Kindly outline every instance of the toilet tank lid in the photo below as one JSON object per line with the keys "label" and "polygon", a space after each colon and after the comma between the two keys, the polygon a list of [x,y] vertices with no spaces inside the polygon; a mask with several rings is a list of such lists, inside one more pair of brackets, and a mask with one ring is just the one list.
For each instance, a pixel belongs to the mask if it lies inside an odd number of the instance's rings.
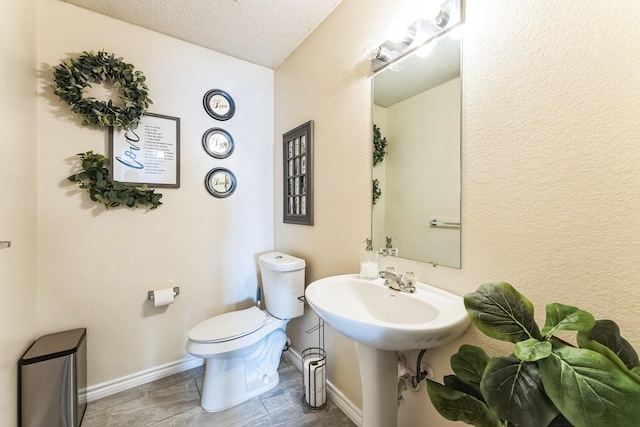
{"label": "toilet tank lid", "polygon": [[279,252],[272,252],[260,256],[259,258],[260,268],[272,271],[293,271],[305,268],[305,260]]}

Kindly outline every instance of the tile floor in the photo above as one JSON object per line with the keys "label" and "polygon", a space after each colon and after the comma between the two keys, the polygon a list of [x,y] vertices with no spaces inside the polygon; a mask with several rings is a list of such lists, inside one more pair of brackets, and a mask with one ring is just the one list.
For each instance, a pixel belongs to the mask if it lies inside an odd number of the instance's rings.
{"label": "tile floor", "polygon": [[234,427],[246,426],[259,427],[301,427],[305,426],[322,427],[355,427],[355,424],[329,399],[325,410],[305,413],[301,400],[303,391],[302,374],[290,360],[283,356],[279,367],[280,383],[271,390],[240,405],[218,413],[206,413],[199,405],[200,394],[205,367],[196,368],[112,395],[89,403],[81,427],[116,427],[125,426],[184,427],[201,426]]}

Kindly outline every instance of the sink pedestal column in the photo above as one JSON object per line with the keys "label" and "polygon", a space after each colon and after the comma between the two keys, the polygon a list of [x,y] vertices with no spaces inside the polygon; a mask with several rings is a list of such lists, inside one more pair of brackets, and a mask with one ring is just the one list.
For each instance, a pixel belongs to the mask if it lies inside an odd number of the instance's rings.
{"label": "sink pedestal column", "polygon": [[397,352],[393,351],[379,350],[356,342],[356,347],[360,369],[363,398],[363,427],[397,427],[398,404],[397,399],[398,366],[397,357]]}

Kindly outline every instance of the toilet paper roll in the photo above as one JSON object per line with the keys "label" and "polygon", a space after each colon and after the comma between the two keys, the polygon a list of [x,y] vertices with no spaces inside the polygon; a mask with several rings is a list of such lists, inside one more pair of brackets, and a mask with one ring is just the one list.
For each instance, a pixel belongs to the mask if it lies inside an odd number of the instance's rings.
{"label": "toilet paper roll", "polygon": [[156,307],[165,306],[173,303],[175,298],[174,292],[172,288],[166,288],[168,289],[156,290],[153,291],[154,295],[154,306]]}
{"label": "toilet paper roll", "polygon": [[326,367],[324,359],[319,357],[312,357],[305,360],[303,364],[303,378],[305,393],[305,399],[308,405],[316,407],[322,406],[326,401]]}

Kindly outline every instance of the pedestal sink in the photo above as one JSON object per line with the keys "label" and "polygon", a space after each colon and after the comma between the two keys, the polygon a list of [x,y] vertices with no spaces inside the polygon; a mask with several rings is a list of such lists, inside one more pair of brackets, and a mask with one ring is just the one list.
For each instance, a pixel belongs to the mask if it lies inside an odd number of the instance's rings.
{"label": "pedestal sink", "polygon": [[400,292],[386,287],[383,279],[365,280],[355,274],[328,277],[311,283],[305,291],[306,300],[315,312],[333,329],[355,341],[360,366],[363,394],[363,427],[397,427],[397,352],[431,348],[446,344],[462,335],[470,323],[461,297],[434,287],[418,282],[415,293]]}

